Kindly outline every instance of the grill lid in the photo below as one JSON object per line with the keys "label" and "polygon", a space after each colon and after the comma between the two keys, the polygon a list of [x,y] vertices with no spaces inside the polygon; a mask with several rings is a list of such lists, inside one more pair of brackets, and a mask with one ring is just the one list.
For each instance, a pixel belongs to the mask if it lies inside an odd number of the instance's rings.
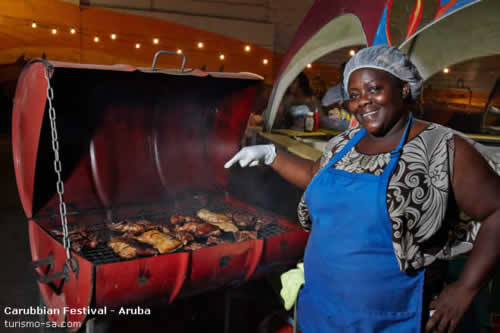
{"label": "grill lid", "polygon": [[[65,199],[69,211],[73,208],[80,210],[110,207],[123,204],[155,201],[179,191],[227,187],[228,172],[222,166],[238,149],[261,77],[250,73],[209,73],[198,70],[184,71],[138,69],[128,65],[86,65],[51,61],[53,73],[50,83],[54,90],[53,105],[55,109]],[[23,207],[28,218],[53,213],[57,207],[56,178],[47,100],[47,83],[42,62],[35,61],[26,66],[19,78],[14,102],[12,127],[14,163],[18,188]]]}

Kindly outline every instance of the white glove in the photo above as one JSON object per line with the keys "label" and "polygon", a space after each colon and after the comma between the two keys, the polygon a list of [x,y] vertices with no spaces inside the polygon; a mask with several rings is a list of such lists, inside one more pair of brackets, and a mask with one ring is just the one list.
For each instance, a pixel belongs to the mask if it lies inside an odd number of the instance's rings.
{"label": "white glove", "polygon": [[266,145],[257,145],[245,147],[243,148],[230,159],[224,166],[224,168],[229,168],[238,161],[240,165],[242,167],[250,166],[251,167],[259,165],[260,162],[264,162],[267,166],[268,165],[272,164],[276,157],[276,150],[274,144],[270,144]]}

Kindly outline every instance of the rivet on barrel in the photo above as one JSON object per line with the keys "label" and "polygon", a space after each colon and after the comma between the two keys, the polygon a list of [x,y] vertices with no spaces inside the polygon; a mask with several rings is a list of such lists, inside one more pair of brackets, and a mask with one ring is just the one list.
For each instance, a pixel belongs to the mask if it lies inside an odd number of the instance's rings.
{"label": "rivet on barrel", "polygon": [[282,250],[286,250],[288,247],[288,243],[284,241],[281,241],[280,243],[280,247]]}
{"label": "rivet on barrel", "polygon": [[224,256],[220,259],[219,268],[221,268],[222,269],[228,265],[231,259],[231,257],[229,256]]}

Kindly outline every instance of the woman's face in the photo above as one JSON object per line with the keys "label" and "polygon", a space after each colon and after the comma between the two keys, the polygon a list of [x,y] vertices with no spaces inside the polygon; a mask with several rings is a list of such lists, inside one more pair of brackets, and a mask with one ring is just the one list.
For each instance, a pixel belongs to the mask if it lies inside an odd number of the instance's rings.
{"label": "woman's face", "polygon": [[362,127],[363,127],[371,134],[378,137],[383,136],[389,132],[403,117],[407,111],[405,107],[404,99],[408,96],[408,84],[401,81],[385,71],[369,68],[362,68],[353,72],[349,79],[348,87],[349,97],[348,106],[349,110],[356,118]]}

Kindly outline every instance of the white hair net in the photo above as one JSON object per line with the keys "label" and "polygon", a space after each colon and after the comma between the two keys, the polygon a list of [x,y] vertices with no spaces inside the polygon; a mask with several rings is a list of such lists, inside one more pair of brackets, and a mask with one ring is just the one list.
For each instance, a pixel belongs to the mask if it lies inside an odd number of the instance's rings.
{"label": "white hair net", "polygon": [[378,45],[362,49],[351,58],[346,65],[344,71],[344,89],[348,97],[348,84],[350,76],[355,70],[362,68],[372,68],[386,71],[404,82],[408,82],[410,88],[412,100],[417,100],[420,96],[422,84],[422,78],[414,64],[410,60],[407,55],[398,49],[387,45]]}

